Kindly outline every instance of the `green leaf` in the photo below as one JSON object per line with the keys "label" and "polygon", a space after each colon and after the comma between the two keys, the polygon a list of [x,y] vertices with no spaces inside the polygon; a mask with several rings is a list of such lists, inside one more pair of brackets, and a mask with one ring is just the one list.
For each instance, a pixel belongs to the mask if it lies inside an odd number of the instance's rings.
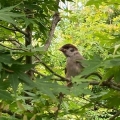
{"label": "green leaf", "polygon": [[59,83],[54,82],[54,83],[50,81],[52,80],[50,80],[52,76],[48,76],[46,77],[45,77],[41,79],[38,78],[36,81],[37,89],[39,89],[42,93],[46,94],[52,98],[52,99],[56,99],[55,96],[55,94],[59,94],[61,92],[64,94],[68,94],[69,92],[68,88],[65,86],[57,84]]}
{"label": "green leaf", "polygon": [[4,8],[0,10],[0,12],[4,12],[13,10],[13,8],[14,8],[20,4],[21,3],[18,4],[13,6],[7,7]]}
{"label": "green leaf", "polygon": [[88,0],[88,3],[87,1],[86,6],[93,5],[94,5],[98,8],[101,3],[102,5],[102,2],[107,2],[107,0]]}
{"label": "green leaf", "polygon": [[40,46],[34,48],[33,47],[32,52],[39,52],[41,53],[45,52],[44,49],[44,47],[38,47]]}
{"label": "green leaf", "polygon": [[115,54],[120,47],[120,44],[116,45],[115,46],[114,53],[112,54]]}
{"label": "green leaf", "polygon": [[89,95],[93,95],[93,94],[89,88],[88,90],[88,87],[89,83],[83,83],[79,84],[74,84],[74,85],[71,89],[71,94],[72,94],[76,96],[78,96],[82,94]]}
{"label": "green leaf", "polygon": [[80,84],[84,82],[89,80],[90,79],[81,78],[81,75],[77,75],[79,76],[74,76],[76,77],[72,78],[72,82],[75,83]]}
{"label": "green leaf", "polygon": [[10,87],[10,84],[8,80],[3,81],[3,79],[0,79],[0,89],[5,90],[9,87]]}
{"label": "green leaf", "polygon": [[5,100],[12,100],[12,98],[10,94],[11,93],[6,92],[8,91],[2,90],[0,88],[0,99]]}
{"label": "green leaf", "polygon": [[118,67],[119,68],[114,68],[114,77],[116,82],[119,83],[120,83],[120,68]]}
{"label": "green leaf", "polygon": [[10,64],[14,61],[9,54],[1,54],[0,57],[0,62],[1,62],[5,63]]}
{"label": "green leaf", "polygon": [[106,80],[114,75],[114,69],[112,68],[110,69],[108,69],[103,77],[103,80]]}
{"label": "green leaf", "polygon": [[9,13],[0,13],[0,20],[7,21],[5,22],[11,23],[16,25],[17,23],[13,20],[15,19],[12,19],[9,15]]}
{"label": "green leaf", "polygon": [[30,64],[14,64],[11,66],[11,70],[15,71],[16,73],[20,72],[24,72],[29,70],[35,66],[36,65]]}
{"label": "green leaf", "polygon": [[82,65],[85,66],[85,67],[82,73],[80,74],[83,75],[87,75],[96,71],[98,67],[99,68],[101,65],[102,67],[102,59],[98,56],[93,56],[95,57],[91,60],[86,60],[82,61]]}
{"label": "green leaf", "polygon": [[12,87],[15,93],[16,93],[16,91],[18,87],[19,82],[18,77],[16,74],[9,74],[9,78],[8,78],[10,81]]}
{"label": "green leaf", "polygon": [[0,10],[0,20],[1,20],[5,21],[9,23],[16,24],[15,20],[13,18],[26,16],[23,14],[15,13],[11,12],[8,11],[11,11],[14,7],[18,6],[16,5],[17,6],[7,7]]}
{"label": "green leaf", "polygon": [[20,79],[20,81],[31,87],[36,87],[35,83],[27,76],[29,75],[26,75],[26,74],[22,72],[19,72],[15,74],[18,75],[19,79]]}
{"label": "green leaf", "polygon": [[116,66],[120,66],[120,57],[116,57],[118,58],[112,58],[108,60],[106,60],[103,62],[103,66],[106,68],[111,68]]}
{"label": "green leaf", "polygon": [[0,72],[2,69],[2,64],[0,62]]}
{"label": "green leaf", "polygon": [[39,89],[42,93],[46,94],[52,98],[52,99],[56,99],[54,94],[53,94],[52,90],[51,90],[53,86],[52,85],[52,84],[47,81],[50,80],[52,76],[48,76],[46,77],[45,77],[41,79],[37,79],[36,81],[37,89]]}

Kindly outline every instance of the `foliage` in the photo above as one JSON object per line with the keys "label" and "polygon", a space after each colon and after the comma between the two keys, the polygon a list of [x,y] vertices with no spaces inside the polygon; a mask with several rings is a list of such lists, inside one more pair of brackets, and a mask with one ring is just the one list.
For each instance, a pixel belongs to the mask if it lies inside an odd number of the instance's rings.
{"label": "foliage", "polygon": [[[24,120],[40,120],[75,119],[73,120],[92,119],[98,120],[107,119],[119,119],[119,112],[120,87],[119,82],[120,62],[120,50],[119,35],[120,27],[119,23],[120,19],[120,13],[119,0],[114,1],[110,0],[91,0],[87,1],[86,6],[79,7],[77,1],[70,3],[72,9],[67,8],[63,10],[58,6],[60,1],[50,0],[23,0],[22,2],[18,0],[1,0],[0,9],[0,75],[0,106],[1,114],[0,119],[15,120],[23,119]],[[64,75],[65,58],[58,50],[59,47],[67,43],[75,44],[86,59],[87,60],[81,61],[84,67],[84,71],[78,76],[72,78],[73,83],[73,87],[67,88],[65,84],[66,78],[63,77]],[[65,6],[66,0],[60,0]],[[59,14],[59,11],[62,18],[60,22]],[[56,29],[54,39],[53,34],[56,27]],[[82,4],[86,1],[82,0]],[[58,26],[55,25],[59,22]]]}

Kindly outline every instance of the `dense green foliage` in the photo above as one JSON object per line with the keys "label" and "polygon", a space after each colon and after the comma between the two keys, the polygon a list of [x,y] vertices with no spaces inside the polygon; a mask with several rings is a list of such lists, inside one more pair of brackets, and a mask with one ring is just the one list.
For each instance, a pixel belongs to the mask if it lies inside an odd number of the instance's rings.
{"label": "dense green foliage", "polygon": [[[120,35],[120,10],[120,0],[111,1],[113,0],[88,0],[86,3],[85,0],[75,0],[73,3],[72,0],[66,0],[71,1],[63,10],[62,7],[67,4],[64,0],[58,1],[60,0],[23,0],[22,2],[19,0],[1,0],[0,3],[0,114],[0,119],[5,120],[84,120],[103,120],[107,119],[114,120],[114,119],[119,120],[120,90],[120,84],[119,80],[120,76],[120,41],[119,43]],[[58,50],[62,45],[67,43],[71,43],[77,46],[80,52],[86,59],[82,63],[85,68],[83,72],[78,76],[72,78],[73,83],[73,87],[70,88],[66,87],[66,80],[64,77],[65,57]],[[94,75],[90,75],[91,73],[95,73]],[[85,78],[81,76],[89,76]]]}

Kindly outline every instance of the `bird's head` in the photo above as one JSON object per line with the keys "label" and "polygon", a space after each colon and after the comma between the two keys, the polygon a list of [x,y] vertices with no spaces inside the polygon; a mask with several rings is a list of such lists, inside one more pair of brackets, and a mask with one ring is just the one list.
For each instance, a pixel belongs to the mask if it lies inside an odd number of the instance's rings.
{"label": "bird's head", "polygon": [[70,57],[74,55],[75,55],[75,54],[78,50],[74,45],[70,44],[66,44],[64,45],[59,49],[62,53],[63,51],[63,53],[66,57]]}

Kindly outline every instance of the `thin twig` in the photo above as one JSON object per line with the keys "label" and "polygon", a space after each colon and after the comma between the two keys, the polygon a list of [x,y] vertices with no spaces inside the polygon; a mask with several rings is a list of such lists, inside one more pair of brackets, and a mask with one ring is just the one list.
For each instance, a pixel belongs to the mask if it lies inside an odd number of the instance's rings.
{"label": "thin twig", "polygon": [[56,73],[47,65],[43,62],[36,56],[34,54],[34,56],[38,61],[39,59],[39,61],[44,67],[45,65],[45,69],[46,68],[53,74],[58,77],[62,79],[62,81],[67,81],[69,80],[60,75]]}
{"label": "thin twig", "polygon": [[[31,69],[32,72],[37,74],[43,77],[47,77],[48,76],[44,74],[37,71],[33,69]],[[64,80],[60,78],[51,78],[51,80],[64,82],[65,80]],[[66,80],[66,81],[67,81],[68,80]]]}
{"label": "thin twig", "polygon": [[19,48],[11,48],[4,45],[0,43],[0,46],[2,46],[10,50],[21,50],[27,52],[26,50]]}
{"label": "thin twig", "polygon": [[59,93],[58,100],[59,98],[59,103],[57,107],[57,109],[54,114],[55,114],[55,116],[54,120],[57,120],[59,111],[60,110],[63,99],[64,96],[63,93]]}
{"label": "thin twig", "polygon": [[15,32],[16,30],[11,28],[5,27],[7,26],[0,25],[0,27],[4,28],[11,31]]}
{"label": "thin twig", "polygon": [[14,117],[20,119],[24,116],[19,114],[14,113],[9,110],[2,110],[2,113],[6,113],[12,116],[16,116]]}
{"label": "thin twig", "polygon": [[23,45],[15,39],[13,38],[9,38],[8,40],[13,44],[17,46],[18,47],[19,47]]}
{"label": "thin twig", "polygon": [[110,82],[106,81],[101,82],[93,81],[86,81],[82,83],[89,83],[90,85],[94,85],[107,86],[108,88],[112,88],[112,89],[120,91],[120,87],[116,86],[115,87],[115,83],[114,86],[110,80]]}
{"label": "thin twig", "polygon": [[27,35],[27,33],[23,31],[19,28],[12,24],[15,29],[9,28],[5,26],[1,25],[0,26],[8,30],[15,32],[17,31],[25,35]]}
{"label": "thin twig", "polygon": [[46,77],[46,75],[44,75],[44,74],[37,71],[33,69],[31,69],[31,71],[43,77]]}
{"label": "thin twig", "polygon": [[116,120],[114,119],[120,115],[120,111],[118,111],[115,115],[110,118],[109,120]]}
{"label": "thin twig", "polygon": [[102,75],[101,77],[100,73],[94,72],[92,73],[91,73],[85,76],[83,76],[83,78],[87,78],[86,79],[93,75],[93,76],[97,76],[98,78],[102,80]]}
{"label": "thin twig", "polygon": [[116,86],[120,88],[120,84],[113,81],[111,81],[112,85]]}
{"label": "thin twig", "polygon": [[17,40],[13,38],[9,38],[8,40],[0,40],[0,42],[4,41],[3,42],[5,41],[10,42],[12,43],[12,41],[14,41],[21,46],[22,44],[17,41]]}
{"label": "thin twig", "polygon": [[19,28],[12,24],[12,25],[15,29],[15,31],[17,31],[21,33],[26,36],[27,36],[27,33],[23,31]]}

